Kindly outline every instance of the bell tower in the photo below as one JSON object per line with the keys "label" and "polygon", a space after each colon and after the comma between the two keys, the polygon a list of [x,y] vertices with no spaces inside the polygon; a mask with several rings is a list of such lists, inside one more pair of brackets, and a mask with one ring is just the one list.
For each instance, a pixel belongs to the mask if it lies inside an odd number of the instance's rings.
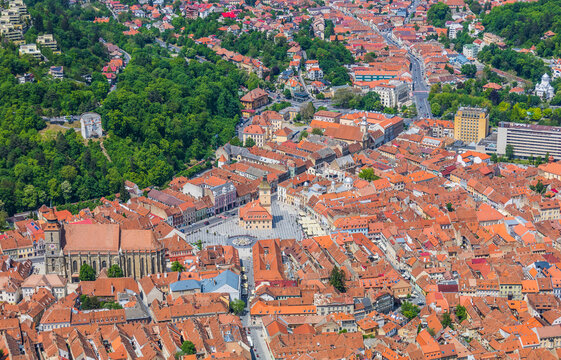
{"label": "bell tower", "polygon": [[45,246],[45,269],[47,274],[56,274],[64,276],[65,269],[64,264],[64,259],[62,251],[63,247],[63,230],[61,224],[59,223],[53,210],[51,208],[44,216],[47,221],[44,231],[45,238],[44,242]]}
{"label": "bell tower", "polygon": [[262,207],[266,209],[269,213],[270,215],[271,211],[271,186],[267,183],[265,179],[263,179],[259,186],[259,202]]}

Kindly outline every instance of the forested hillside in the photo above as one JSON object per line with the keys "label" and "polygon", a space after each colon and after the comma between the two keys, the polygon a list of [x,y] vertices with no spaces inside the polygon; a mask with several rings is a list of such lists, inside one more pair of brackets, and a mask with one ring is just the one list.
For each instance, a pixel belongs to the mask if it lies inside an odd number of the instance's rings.
{"label": "forested hillside", "polygon": [[[109,14],[103,5],[95,2],[85,9],[53,0],[27,2],[34,24],[25,35],[30,42],[38,35],[53,31],[63,55],[45,54],[50,62],[41,64],[31,58],[19,57],[16,46],[5,44],[0,53],[0,209],[12,213],[35,208],[42,203],[62,204],[104,196],[118,192],[124,179],[135,181],[141,186],[160,185],[185,168],[192,159],[200,159],[211,153],[212,149],[233,137],[239,111],[238,88],[248,78],[231,64],[222,61],[200,63],[193,60],[188,63],[183,57],[171,58],[167,51],[152,43],[153,35],[145,33],[126,38],[122,33],[123,27],[113,19],[107,24],[93,24],[93,18]],[[98,141],[83,142],[80,134],[71,129],[57,132],[46,131],[42,116],[80,114],[86,111],[95,111],[101,114],[107,135],[103,141],[112,162],[105,157]],[[101,37],[132,54],[132,61],[119,76],[116,90],[108,94],[109,85],[99,71],[108,59],[108,54],[99,41]],[[50,65],[64,65],[66,79],[62,81],[49,79],[47,72]],[[16,76],[28,72],[35,74],[36,82],[19,84]],[[92,84],[86,84],[81,75],[92,75]]]}
{"label": "forested hillside", "polygon": [[[505,38],[508,44],[528,48],[535,44],[537,55],[547,57],[561,55],[561,0],[540,0],[540,1],[527,3],[519,2],[493,8],[490,13],[484,16],[482,22],[486,30],[496,34]],[[555,32],[555,36],[548,39],[542,39],[544,34],[549,31]]]}

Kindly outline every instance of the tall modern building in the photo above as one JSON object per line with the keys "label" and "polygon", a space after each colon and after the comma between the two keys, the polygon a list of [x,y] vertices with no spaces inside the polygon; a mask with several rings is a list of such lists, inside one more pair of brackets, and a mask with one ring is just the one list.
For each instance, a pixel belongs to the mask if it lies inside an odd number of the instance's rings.
{"label": "tall modern building", "polygon": [[454,137],[456,140],[460,140],[466,143],[478,142],[480,140],[487,137],[489,129],[489,117],[486,109],[469,107],[460,107],[455,115],[454,124]]}
{"label": "tall modern building", "polygon": [[548,153],[556,159],[561,159],[561,127],[557,127],[540,125],[515,123],[505,122],[501,122],[498,127],[497,142],[497,152],[500,156],[505,154],[507,145],[512,145],[515,156],[520,157],[540,156],[545,157]]}

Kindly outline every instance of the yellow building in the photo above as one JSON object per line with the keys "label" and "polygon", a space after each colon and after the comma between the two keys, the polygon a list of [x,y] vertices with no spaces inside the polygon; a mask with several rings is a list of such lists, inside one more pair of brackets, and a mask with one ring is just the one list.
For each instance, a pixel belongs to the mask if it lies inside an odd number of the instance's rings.
{"label": "yellow building", "polygon": [[239,209],[239,222],[240,226],[246,229],[271,229],[273,226],[273,217],[271,213],[271,187],[264,179],[259,186],[259,199],[251,202]]}
{"label": "yellow building", "polygon": [[489,117],[486,110],[481,108],[462,107],[456,112],[454,123],[454,137],[456,140],[460,140],[466,143],[478,142],[480,140],[488,136],[489,128]]}

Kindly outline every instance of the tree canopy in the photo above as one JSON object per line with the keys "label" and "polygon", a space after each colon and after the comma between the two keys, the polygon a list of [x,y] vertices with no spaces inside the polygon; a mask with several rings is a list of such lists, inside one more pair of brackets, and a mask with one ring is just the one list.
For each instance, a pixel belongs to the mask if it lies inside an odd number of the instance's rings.
{"label": "tree canopy", "polygon": [[96,275],[94,269],[89,265],[85,263],[83,263],[80,268],[79,273],[79,277],[80,281],[94,281],[96,277]]}
{"label": "tree canopy", "polygon": [[174,272],[180,272],[184,270],[184,266],[180,263],[177,261],[173,261],[171,265],[171,271]]}
{"label": "tree canopy", "polygon": [[375,174],[373,168],[365,168],[361,170],[358,176],[362,179],[370,182],[374,180],[377,180],[381,178]]}
{"label": "tree canopy", "polygon": [[502,50],[495,44],[491,44],[490,46],[486,46],[478,54],[478,59],[483,62],[489,64],[494,67],[504,71],[513,71],[520,77],[531,80],[535,82],[539,81],[542,75],[547,72],[547,68],[541,59],[528,53],[522,53],[509,49]]}
{"label": "tree canopy", "polygon": [[325,79],[329,81],[334,86],[346,85],[350,80],[349,74],[343,65],[353,63],[354,59],[350,51],[345,47],[343,43],[335,42],[330,42],[316,38],[311,38],[311,21],[300,23],[300,30],[295,39],[306,53],[308,59],[317,59],[319,64],[325,75]]}
{"label": "tree canopy", "polygon": [[420,311],[419,307],[407,301],[404,301],[401,306],[401,313],[410,320],[414,318],[419,315]]}
{"label": "tree canopy", "polygon": [[467,311],[465,307],[461,305],[457,305],[455,309],[455,314],[458,319],[459,323],[463,322],[466,318],[467,320]]}
{"label": "tree canopy", "polygon": [[[504,6],[495,7],[487,14],[483,17],[482,22],[486,30],[505,38],[507,44],[514,46],[529,48],[535,44],[537,56],[548,57],[554,56],[558,58],[561,54],[561,0],[544,0],[536,2],[508,4]],[[544,37],[544,33],[551,31],[556,34],[551,37]]]}
{"label": "tree canopy", "polygon": [[107,276],[110,278],[118,278],[123,277],[123,272],[119,265],[115,264],[111,265],[107,272]]}
{"label": "tree canopy", "polygon": [[440,27],[441,28],[445,26],[446,21],[452,20],[452,15],[450,7],[443,2],[438,2],[431,6],[427,14],[427,19],[430,23],[436,27]]}
{"label": "tree canopy", "polygon": [[239,316],[240,315],[242,314],[245,309],[245,305],[246,305],[244,301],[240,299],[238,299],[230,302],[230,307],[233,313]]}
{"label": "tree canopy", "polygon": [[181,346],[181,350],[176,354],[176,358],[180,358],[186,355],[192,355],[196,354],[196,350],[195,346],[192,341],[187,340],[183,342]]}
{"label": "tree canopy", "polygon": [[[27,56],[19,56],[17,48],[9,43],[0,50],[0,87],[7,90],[0,92],[0,200],[3,205],[1,209],[11,215],[20,211],[33,210],[45,202],[57,205],[88,200],[119,193],[126,202],[123,180],[133,181],[141,187],[164,184],[176,174],[182,174],[194,160],[210,157],[214,149],[230,140],[234,135],[240,112],[238,89],[249,82],[251,77],[240,71],[232,64],[221,60],[207,48],[185,40],[184,52],[204,53],[210,61],[200,63],[195,60],[187,61],[182,57],[170,58],[166,50],[153,43],[154,36],[148,32],[126,38],[122,33],[123,27],[112,19],[106,24],[92,23],[95,16],[110,15],[104,6],[70,5],[52,0],[30,1],[29,10],[35,24],[25,35],[32,37],[52,30],[63,54],[58,56],[44,50],[50,62],[46,66]],[[87,111],[100,113],[106,137],[102,140],[108,156],[103,153],[99,141],[84,141],[76,130],[47,125],[42,116],[77,115]],[[119,75],[116,89],[110,93],[108,81],[98,72],[110,58],[99,38],[118,45],[132,56],[131,61]],[[54,80],[47,76],[48,68],[52,64],[65,65],[65,80]],[[37,82],[19,84],[16,75],[33,72]],[[81,76],[89,74],[93,77],[89,84]]]}
{"label": "tree canopy", "polygon": [[334,266],[331,272],[329,280],[329,284],[333,286],[336,289],[341,292],[346,292],[345,279],[345,274],[343,270],[338,268],[337,266]]}

